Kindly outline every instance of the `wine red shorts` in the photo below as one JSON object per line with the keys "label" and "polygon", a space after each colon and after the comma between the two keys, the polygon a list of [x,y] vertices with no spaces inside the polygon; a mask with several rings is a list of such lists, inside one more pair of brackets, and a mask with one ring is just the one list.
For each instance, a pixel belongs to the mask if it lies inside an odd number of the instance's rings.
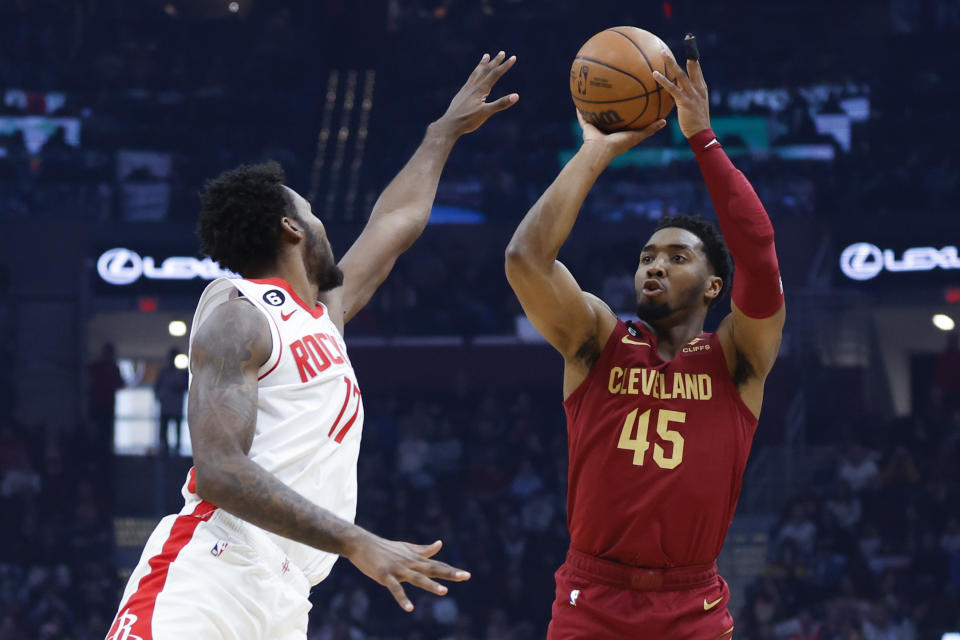
{"label": "wine red shorts", "polygon": [[665,569],[652,569],[631,567],[570,550],[565,563],[555,572],[556,594],[552,609],[552,619],[547,632],[547,640],[632,640],[643,639],[674,640],[730,640],[734,624],[728,609],[729,588],[718,572],[715,564]]}

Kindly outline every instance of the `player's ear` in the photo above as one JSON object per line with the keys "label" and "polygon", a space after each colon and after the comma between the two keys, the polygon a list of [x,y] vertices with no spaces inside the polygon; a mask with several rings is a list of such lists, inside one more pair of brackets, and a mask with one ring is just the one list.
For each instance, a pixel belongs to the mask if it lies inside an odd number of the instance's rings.
{"label": "player's ear", "polygon": [[711,301],[719,297],[723,287],[723,280],[717,276],[709,276],[706,283],[706,288],[704,295]]}
{"label": "player's ear", "polygon": [[293,242],[298,242],[303,238],[304,234],[303,226],[296,218],[285,216],[280,220],[281,228],[281,235],[286,241]]}

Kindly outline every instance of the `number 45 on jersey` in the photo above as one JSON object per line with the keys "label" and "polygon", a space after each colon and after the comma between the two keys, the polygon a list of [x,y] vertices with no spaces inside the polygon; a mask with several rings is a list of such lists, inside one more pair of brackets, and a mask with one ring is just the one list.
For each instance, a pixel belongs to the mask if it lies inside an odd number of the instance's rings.
{"label": "number 45 on jersey", "polygon": [[[685,423],[687,413],[663,409],[657,410],[656,432],[660,439],[672,444],[670,455],[666,455],[664,447],[659,443],[654,443],[652,459],[662,469],[673,469],[680,465],[683,459],[684,439],[680,433],[670,429],[670,423]],[[626,416],[619,438],[618,448],[633,451],[633,465],[643,466],[646,453],[651,444],[648,437],[652,409],[648,409],[638,416],[639,409],[635,409]],[[634,426],[636,426],[636,435],[634,438]]]}

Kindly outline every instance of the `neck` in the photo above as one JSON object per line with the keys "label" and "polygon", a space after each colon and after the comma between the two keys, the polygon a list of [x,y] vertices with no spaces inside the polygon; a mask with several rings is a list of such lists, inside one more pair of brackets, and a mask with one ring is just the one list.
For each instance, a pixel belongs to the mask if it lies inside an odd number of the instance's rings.
{"label": "neck", "polygon": [[665,360],[672,360],[683,346],[703,332],[703,326],[706,313],[690,315],[679,321],[674,317],[669,317],[656,321],[646,323],[652,327],[657,336],[657,349],[660,356]]}
{"label": "neck", "polygon": [[260,269],[250,270],[248,277],[256,279],[267,278],[280,278],[286,281],[301,299],[309,305],[314,305],[319,299],[319,288],[309,279],[302,259],[298,256],[293,256],[286,254],[280,256],[274,265]]}

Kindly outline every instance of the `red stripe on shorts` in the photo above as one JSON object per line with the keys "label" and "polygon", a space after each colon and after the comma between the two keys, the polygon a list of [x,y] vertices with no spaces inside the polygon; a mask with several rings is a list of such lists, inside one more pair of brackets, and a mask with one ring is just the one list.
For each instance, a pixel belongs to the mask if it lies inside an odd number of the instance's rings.
{"label": "red stripe on shorts", "polygon": [[192,538],[197,527],[202,522],[208,520],[216,510],[215,506],[205,501],[201,501],[190,515],[179,516],[175,521],[160,553],[149,560],[150,571],[140,580],[136,590],[118,614],[107,636],[108,640],[117,640],[136,637],[146,640],[152,640],[152,620],[157,597],[164,587],[170,566],[176,559],[181,551]]}

